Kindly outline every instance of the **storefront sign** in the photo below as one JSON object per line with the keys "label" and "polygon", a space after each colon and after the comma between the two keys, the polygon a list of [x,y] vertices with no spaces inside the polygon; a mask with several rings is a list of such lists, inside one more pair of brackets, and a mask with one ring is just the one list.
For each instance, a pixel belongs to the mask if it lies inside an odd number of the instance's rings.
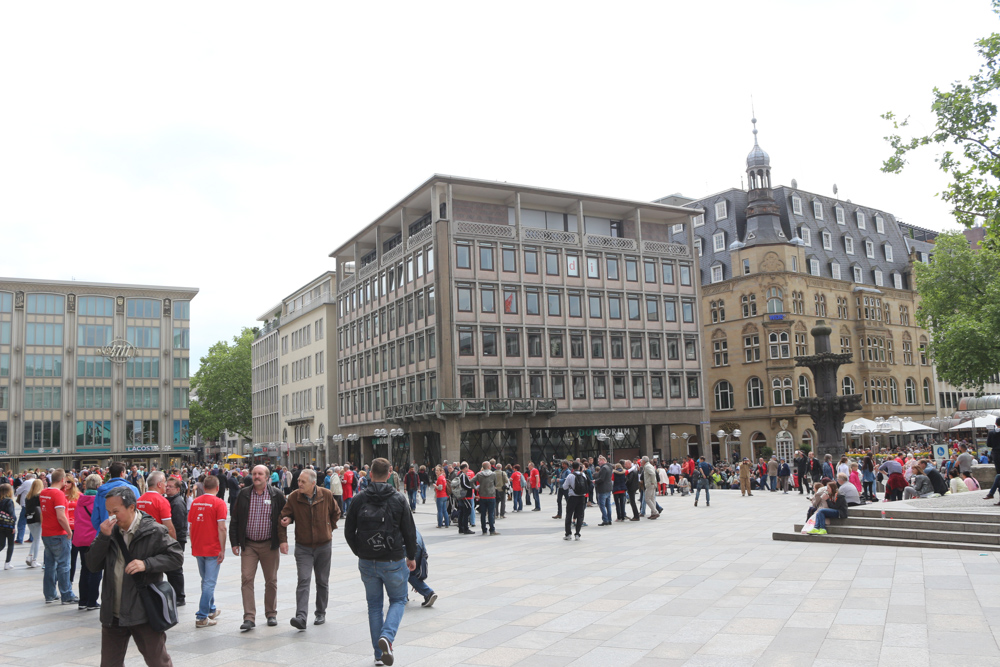
{"label": "storefront sign", "polygon": [[126,445],[126,452],[160,452],[160,446],[155,444],[145,445],[131,445]]}
{"label": "storefront sign", "polygon": [[109,345],[99,348],[102,355],[114,363],[118,364],[122,364],[133,358],[136,353],[136,348],[125,339],[115,339]]}
{"label": "storefront sign", "polygon": [[773,314],[769,315],[769,320],[775,321],[784,319],[784,314]]}

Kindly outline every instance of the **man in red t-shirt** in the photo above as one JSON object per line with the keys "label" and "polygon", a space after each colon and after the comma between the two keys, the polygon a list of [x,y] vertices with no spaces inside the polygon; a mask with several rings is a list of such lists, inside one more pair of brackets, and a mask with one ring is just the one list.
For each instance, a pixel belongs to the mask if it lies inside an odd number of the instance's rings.
{"label": "man in red t-shirt", "polygon": [[72,531],[68,519],[68,501],[62,490],[65,474],[64,469],[57,469],[52,474],[50,487],[42,491],[39,498],[41,512],[42,538],[44,549],[43,593],[47,603],[61,599],[63,604],[71,604],[80,602],[73,594],[70,576],[70,564]]}
{"label": "man in red t-shirt", "polygon": [[442,467],[439,464],[435,469],[436,476],[435,487],[435,497],[437,509],[437,526],[446,528],[451,526],[450,514],[448,510],[448,482]]}
{"label": "man in red t-shirt", "polygon": [[172,538],[176,539],[176,530],[171,519],[172,515],[170,503],[165,497],[166,489],[166,479],[164,473],[157,471],[151,473],[147,479],[147,486],[149,490],[138,499],[136,505],[139,510],[148,515],[167,528],[168,532]]}
{"label": "man in red t-shirt", "polygon": [[355,474],[349,467],[345,466],[342,481],[342,485],[343,515],[345,516],[350,506],[354,491],[353,486]]}
{"label": "man in red t-shirt", "polygon": [[220,568],[225,556],[227,506],[223,499],[217,497],[219,478],[213,475],[204,475],[204,494],[194,500],[188,514],[190,529],[189,534],[192,547],[192,553],[196,558],[202,582],[199,608],[196,614],[196,629],[216,625],[215,619],[221,614],[221,610],[215,607],[214,592]]}
{"label": "man in red t-shirt", "polygon": [[540,502],[539,497],[541,485],[540,478],[540,472],[535,466],[533,462],[529,462],[529,484],[534,501],[534,507],[532,511],[540,511]]}

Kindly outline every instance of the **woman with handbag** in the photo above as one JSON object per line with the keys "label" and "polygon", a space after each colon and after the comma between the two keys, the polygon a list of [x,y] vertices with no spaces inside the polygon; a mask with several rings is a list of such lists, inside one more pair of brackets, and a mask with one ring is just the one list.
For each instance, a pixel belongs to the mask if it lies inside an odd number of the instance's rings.
{"label": "woman with handbag", "polygon": [[13,493],[13,489],[11,485],[6,482],[0,485],[0,549],[6,544],[7,553],[4,566],[4,570],[14,569],[11,563],[15,538],[16,518],[16,511],[14,506]]}
{"label": "woman with handbag", "polygon": [[31,544],[26,561],[28,567],[33,568],[42,567],[37,560],[38,551],[41,540],[41,524],[40,495],[44,488],[44,484],[41,479],[36,479],[31,482],[31,487],[27,494],[25,503],[26,523],[31,539]]}
{"label": "woman with handbag", "polygon": [[103,482],[101,475],[91,474],[84,479],[84,493],[77,499],[76,512],[80,519],[76,523],[76,527],[73,532],[72,545],[73,563],[78,554],[81,561],[81,575],[79,585],[79,608],[90,611],[99,609],[98,596],[102,574],[101,570],[91,571],[86,564],[86,555],[96,536],[96,530],[92,524],[93,507],[99,488]]}

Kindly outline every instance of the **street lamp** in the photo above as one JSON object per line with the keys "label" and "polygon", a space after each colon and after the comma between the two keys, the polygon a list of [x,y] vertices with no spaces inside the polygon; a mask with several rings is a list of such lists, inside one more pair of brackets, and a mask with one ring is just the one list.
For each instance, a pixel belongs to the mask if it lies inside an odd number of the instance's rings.
{"label": "street lamp", "polygon": [[730,438],[738,441],[743,433],[737,428],[730,433],[721,428],[716,434],[718,438],[722,441],[724,450],[724,460],[727,464],[730,460],[729,443]]}
{"label": "street lamp", "polygon": [[[602,445],[609,440],[609,437],[603,430],[596,434],[596,438]],[[613,444],[609,456],[610,454],[610,459],[613,465],[614,460],[613,453]]]}

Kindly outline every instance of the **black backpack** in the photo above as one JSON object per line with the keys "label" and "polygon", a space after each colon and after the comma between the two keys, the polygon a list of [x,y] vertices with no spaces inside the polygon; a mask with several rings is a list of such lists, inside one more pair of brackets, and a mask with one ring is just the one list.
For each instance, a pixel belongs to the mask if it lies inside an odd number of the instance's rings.
{"label": "black backpack", "polygon": [[574,473],[574,481],[573,488],[575,496],[585,496],[589,495],[588,481],[586,477],[583,473],[577,472],[579,473]]}
{"label": "black backpack", "polygon": [[393,550],[395,546],[395,538],[388,501],[379,500],[370,494],[366,495],[357,515],[357,521],[356,536],[366,555],[376,559],[388,556]]}

